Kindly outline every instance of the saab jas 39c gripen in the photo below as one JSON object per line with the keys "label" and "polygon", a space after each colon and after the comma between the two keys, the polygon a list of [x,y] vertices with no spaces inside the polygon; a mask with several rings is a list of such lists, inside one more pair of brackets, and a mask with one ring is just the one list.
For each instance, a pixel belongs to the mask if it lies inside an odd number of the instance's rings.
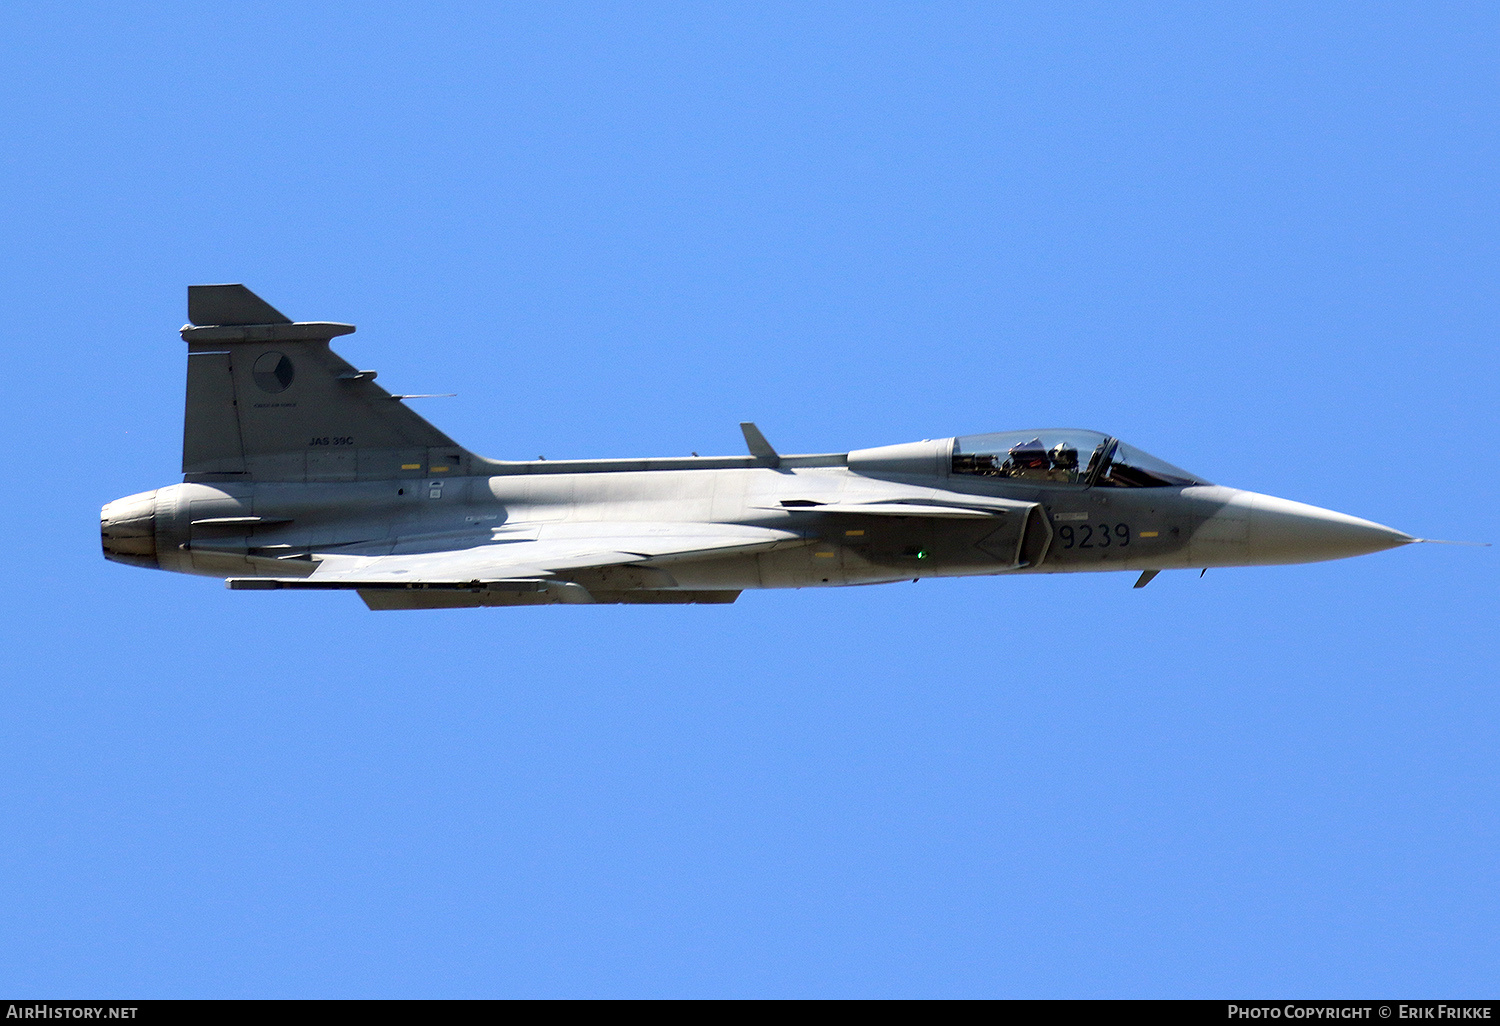
{"label": "saab jas 39c gripen", "polygon": [[225,578],[232,589],[340,589],[357,591],[372,610],[569,603],[728,603],[746,589],[857,585],[946,576],[1136,570],[1140,588],[1162,570],[1310,562],[1376,552],[1420,540],[1370,521],[1271,496],[1214,485],[1110,436],[1086,430],[1029,430],[922,441],[829,454],[781,455],[752,423],[742,424],[748,456],[506,462],[481,458],[458,445],[391,393],[329,349],[329,339],[355,331],[351,324],[292,322],[241,284],[189,287],[188,361],[182,483],[116,500],[101,510],[102,545],[107,558],[127,564]]}

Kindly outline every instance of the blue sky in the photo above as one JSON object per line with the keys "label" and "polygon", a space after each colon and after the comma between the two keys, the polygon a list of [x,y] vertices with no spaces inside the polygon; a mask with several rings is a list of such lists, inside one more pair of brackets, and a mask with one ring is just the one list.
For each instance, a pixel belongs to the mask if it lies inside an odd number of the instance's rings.
{"label": "blue sky", "polygon": [[357,322],[338,349],[396,391],[460,393],[420,408],[461,443],[496,459],[740,452],[737,421],[753,418],[781,451],[823,451],[1048,424],[1104,429],[1212,480],[1332,507],[1424,536],[1497,541],[1497,28],[1486,5],[744,4],[15,4],[0,9],[0,281],[10,393],[0,412],[17,461],[7,482],[4,711],[0,716],[0,992],[42,996],[1494,996],[1500,956],[1496,550],[1423,546],[1317,566],[1164,574],[1140,592],[1121,574],[754,593],[725,608],[575,607],[370,614],[353,596],[227,593],[217,582],[126,568],[101,559],[95,515],[102,502],[178,479],[187,283],[242,280],[294,318]]}

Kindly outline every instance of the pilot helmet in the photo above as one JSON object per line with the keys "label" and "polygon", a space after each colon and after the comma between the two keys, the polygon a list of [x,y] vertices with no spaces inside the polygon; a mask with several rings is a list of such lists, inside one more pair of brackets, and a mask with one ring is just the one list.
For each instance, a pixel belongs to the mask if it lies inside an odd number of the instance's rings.
{"label": "pilot helmet", "polygon": [[1061,469],[1076,469],[1078,465],[1078,452],[1076,448],[1065,442],[1060,442],[1049,451],[1049,456],[1054,467]]}

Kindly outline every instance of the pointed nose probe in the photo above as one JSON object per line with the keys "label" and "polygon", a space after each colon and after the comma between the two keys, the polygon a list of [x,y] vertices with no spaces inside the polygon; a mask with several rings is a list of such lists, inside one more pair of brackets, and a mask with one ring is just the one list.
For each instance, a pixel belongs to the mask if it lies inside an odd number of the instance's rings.
{"label": "pointed nose probe", "polygon": [[1255,562],[1272,564],[1311,562],[1344,558],[1381,551],[1419,541],[1408,534],[1371,521],[1303,503],[1267,495],[1254,494],[1249,518],[1248,547]]}

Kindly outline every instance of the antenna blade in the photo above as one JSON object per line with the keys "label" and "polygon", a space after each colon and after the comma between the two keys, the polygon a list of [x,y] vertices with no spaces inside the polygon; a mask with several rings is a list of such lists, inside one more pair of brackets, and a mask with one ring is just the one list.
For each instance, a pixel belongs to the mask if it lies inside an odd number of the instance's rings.
{"label": "antenna blade", "polygon": [[750,453],[757,458],[768,461],[771,466],[779,466],[780,456],[753,422],[742,422],[740,426]]}

